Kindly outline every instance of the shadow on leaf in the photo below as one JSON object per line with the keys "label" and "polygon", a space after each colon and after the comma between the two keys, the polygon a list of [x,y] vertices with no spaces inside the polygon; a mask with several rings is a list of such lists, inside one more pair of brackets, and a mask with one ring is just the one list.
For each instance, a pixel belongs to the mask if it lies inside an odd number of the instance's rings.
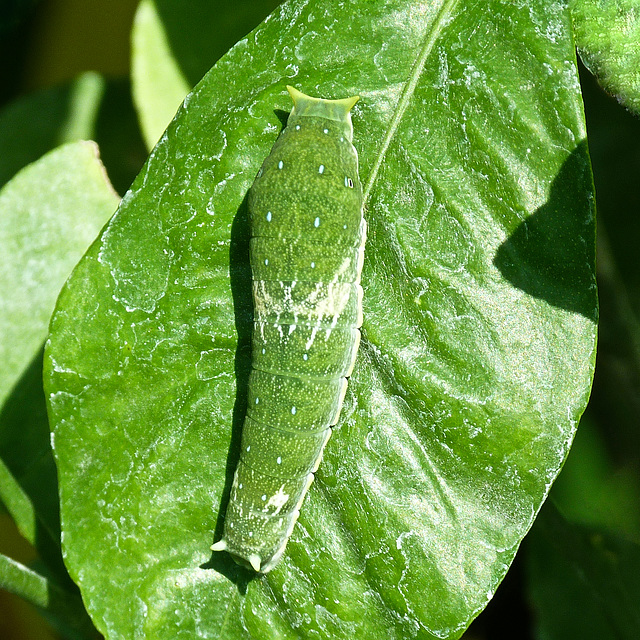
{"label": "shadow on leaf", "polygon": [[598,318],[598,308],[595,275],[595,237],[592,213],[590,164],[586,142],[581,142],[564,163],[553,182],[547,202],[536,210],[534,214],[522,222],[511,235],[499,248],[493,261],[504,277],[516,287],[530,295],[546,301],[555,307],[580,314],[595,323]]}
{"label": "shadow on leaf", "polygon": [[[232,222],[230,248],[230,282],[234,306],[235,324],[238,340],[235,357],[236,396],[232,418],[232,431],[225,472],[225,484],[220,503],[213,541],[221,540],[225,515],[230,496],[235,470],[239,460],[241,442],[242,428],[247,408],[248,382],[251,369],[251,338],[253,318],[253,306],[249,257],[249,241],[250,237],[248,213],[248,195],[246,195]],[[238,565],[225,553],[213,552],[210,560],[200,567],[206,569],[214,569],[238,585],[243,594],[252,574]]]}

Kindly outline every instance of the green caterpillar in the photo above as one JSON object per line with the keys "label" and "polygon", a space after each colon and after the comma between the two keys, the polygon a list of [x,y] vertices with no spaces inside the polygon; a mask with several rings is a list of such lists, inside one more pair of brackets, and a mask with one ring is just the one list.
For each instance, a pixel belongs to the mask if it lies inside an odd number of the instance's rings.
{"label": "green caterpillar", "polygon": [[265,574],[279,562],[299,514],[299,510],[316,471],[332,428],[337,422],[358,349],[362,319],[362,290],[360,283],[366,233],[357,153],[352,144],[353,133],[350,112],[359,97],[331,100],[310,97],[288,86],[294,105],[287,124],[258,173],[249,193],[249,210],[251,225],[250,258],[253,278],[254,322],[252,342],[252,369],[249,380],[248,409],[243,428],[240,460],[235,475],[221,539],[210,548],[215,551],[227,550],[238,563]]}

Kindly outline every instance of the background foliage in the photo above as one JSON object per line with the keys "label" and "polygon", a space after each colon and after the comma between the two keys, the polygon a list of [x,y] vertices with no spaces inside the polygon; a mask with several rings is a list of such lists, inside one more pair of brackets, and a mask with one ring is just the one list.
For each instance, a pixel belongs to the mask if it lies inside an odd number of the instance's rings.
{"label": "background foliage", "polygon": [[[638,601],[638,536],[640,529],[637,434],[640,339],[638,332],[638,271],[634,254],[639,202],[637,179],[640,162],[638,121],[600,93],[587,72],[581,82],[586,105],[589,142],[598,197],[598,261],[602,304],[599,353],[593,396],[564,470],[498,594],[467,633],[468,637],[492,637],[504,630],[521,637],[633,637],[638,624],[633,603]],[[64,36],[71,20],[50,17],[70,15],[87,22],[76,27],[80,43],[91,30],[87,13],[56,8],[55,3],[26,3],[4,18],[5,48],[19,54],[24,70],[4,82],[6,105],[0,115],[0,175],[6,183],[20,168],[61,144],[86,137],[97,141],[111,181],[119,192],[124,194],[151,148],[181,100],[181,94],[196,83],[219,56],[261,20],[274,7],[254,3],[222,5],[215,16],[194,4],[192,20],[186,20],[174,2],[143,2],[138,9],[132,33],[133,111],[128,84],[93,73],[75,76],[64,57],[57,68],[46,71],[56,47],[46,50],[47,42],[75,41]],[[34,561],[25,550],[13,554],[10,541],[0,551],[32,564],[32,573],[6,559],[0,569],[5,585],[42,608],[64,636],[92,633],[56,550],[57,509],[55,503],[36,504],[53,493],[39,492],[16,471],[22,458],[35,481],[52,476],[51,458],[43,444],[43,395],[38,383],[42,360],[27,342],[19,352],[25,361],[14,368],[21,383],[5,380],[2,414],[5,443],[1,457],[9,471],[0,477],[4,491],[18,477],[16,490],[3,497],[22,535],[37,548],[41,559]],[[84,144],[73,144],[48,155],[28,170],[39,172],[35,196],[45,195],[48,161],[61,162],[48,176],[76,173],[85,182],[68,190],[54,184],[54,193],[82,194],[83,205],[98,216],[86,240],[79,234],[79,253],[68,252],[69,269],[114,208],[113,193],[96,172],[95,158]],[[596,45],[586,20],[577,32],[580,51],[606,58],[607,46]],[[128,34],[127,19],[135,7],[122,3],[114,33]],[[622,80],[620,99],[633,108],[634,80]],[[44,337],[44,323],[33,314],[19,322]],[[42,293],[55,296],[62,282],[53,280],[40,283]],[[83,209],[70,202],[61,204],[59,210],[76,213],[84,221]],[[26,257],[34,252],[33,233],[25,226]],[[67,73],[68,84],[46,89],[49,80],[60,80]],[[574,7],[577,22],[594,7]],[[39,310],[47,317],[53,303],[43,300]],[[15,433],[36,434],[29,443],[15,438]],[[73,158],[74,171],[63,170],[65,157]],[[270,144],[267,140],[254,161],[259,163]],[[112,64],[114,41],[109,40],[106,50]],[[551,227],[527,230],[548,233]],[[18,637],[17,627],[6,632]],[[215,360],[207,364],[215,374]],[[25,94],[39,85],[46,88]],[[11,334],[3,329],[3,342]],[[60,246],[53,235],[50,244]],[[26,303],[16,305],[24,313]],[[10,507],[6,496],[16,500]],[[618,48],[624,48],[623,33]]]}

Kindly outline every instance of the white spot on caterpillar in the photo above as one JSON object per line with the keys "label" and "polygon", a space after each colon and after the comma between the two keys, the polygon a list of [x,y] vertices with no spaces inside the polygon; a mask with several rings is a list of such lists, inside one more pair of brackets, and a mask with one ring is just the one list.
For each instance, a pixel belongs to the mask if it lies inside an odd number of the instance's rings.
{"label": "white spot on caterpillar", "polygon": [[294,331],[295,330],[297,325],[295,324],[291,324],[289,327],[289,335],[291,335]]}
{"label": "white spot on caterpillar", "polygon": [[344,142],[344,137],[341,136],[340,138],[340,142]]}
{"label": "white spot on caterpillar", "polygon": [[278,165],[278,169],[283,169],[283,161],[281,161],[283,160],[279,161]]}
{"label": "white spot on caterpillar", "polygon": [[272,515],[278,515],[282,508],[287,502],[289,498],[288,494],[284,493],[284,483],[280,488],[277,493],[270,498],[266,506],[269,507],[276,507],[276,508]]}
{"label": "white spot on caterpillar", "polygon": [[269,262],[268,259],[265,259],[264,262],[265,266],[268,266]]}
{"label": "white spot on caterpillar", "polygon": [[320,218],[318,217],[316,217],[314,221],[314,225],[316,228],[319,227],[320,223]]}
{"label": "white spot on caterpillar", "polygon": [[297,410],[295,406],[292,406],[291,411],[292,415],[295,415]]}
{"label": "white spot on caterpillar", "polygon": [[261,497],[262,500],[265,501],[266,501],[267,496],[264,493]]}
{"label": "white spot on caterpillar", "polygon": [[308,354],[306,353],[304,354],[303,355],[303,360],[307,361],[308,359]]}
{"label": "white spot on caterpillar", "polygon": [[323,174],[324,172],[325,167],[324,165],[320,165],[318,170],[320,174]]}
{"label": "white spot on caterpillar", "polygon": [[266,215],[266,218],[267,222],[271,222],[272,216],[272,214],[269,210]]}
{"label": "white spot on caterpillar", "polygon": [[327,128],[323,129],[323,132],[326,134],[330,133],[329,132],[329,130],[330,129]]}
{"label": "white spot on caterpillar", "polygon": [[282,462],[282,458],[279,456],[276,461],[279,466]]}
{"label": "white spot on caterpillar", "polygon": [[315,268],[315,262],[311,262],[311,268]]}
{"label": "white spot on caterpillar", "polygon": [[296,125],[295,129],[298,130],[300,130],[301,126],[299,125],[300,124]]}
{"label": "white spot on caterpillar", "polygon": [[347,229],[347,225],[345,223],[343,226],[343,229],[347,230],[345,229]]}
{"label": "white spot on caterpillar", "polygon": [[253,537],[253,533],[251,530],[248,534],[249,537]]}
{"label": "white spot on caterpillar", "polygon": [[233,528],[234,527],[234,523],[232,522],[230,522],[229,525],[230,528]]}
{"label": "white spot on caterpillar", "polygon": [[255,402],[256,405],[259,404],[259,399],[260,398],[256,397]]}
{"label": "white spot on caterpillar", "polygon": [[246,451],[249,452],[251,447],[250,444],[248,447],[247,445]]}
{"label": "white spot on caterpillar", "polygon": [[243,488],[243,484],[241,482],[238,486],[239,489],[242,489]]}
{"label": "white spot on caterpillar", "polygon": [[262,348],[262,353],[263,355],[266,354],[266,349],[264,348]]}

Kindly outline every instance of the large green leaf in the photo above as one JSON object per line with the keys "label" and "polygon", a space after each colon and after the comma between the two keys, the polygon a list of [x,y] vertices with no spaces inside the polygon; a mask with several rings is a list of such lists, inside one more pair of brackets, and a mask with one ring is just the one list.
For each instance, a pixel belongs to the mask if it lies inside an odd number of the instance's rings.
{"label": "large green leaf", "polygon": [[[456,638],[484,606],[505,573],[564,460],[591,387],[596,329],[593,192],[568,14],[561,4],[461,3],[451,0],[432,5],[416,2],[358,3],[290,2],[226,55],[187,99],[106,230],[78,266],[59,299],[47,347],[45,380],[59,477],[66,560],[94,620],[107,637],[336,638]],[[280,566],[259,579],[208,548],[220,526],[235,462],[246,397],[251,308],[245,195],[291,106],[283,86],[288,83],[325,98],[361,94],[353,113],[370,230],[363,276],[365,318],[361,350],[340,421]]]}

